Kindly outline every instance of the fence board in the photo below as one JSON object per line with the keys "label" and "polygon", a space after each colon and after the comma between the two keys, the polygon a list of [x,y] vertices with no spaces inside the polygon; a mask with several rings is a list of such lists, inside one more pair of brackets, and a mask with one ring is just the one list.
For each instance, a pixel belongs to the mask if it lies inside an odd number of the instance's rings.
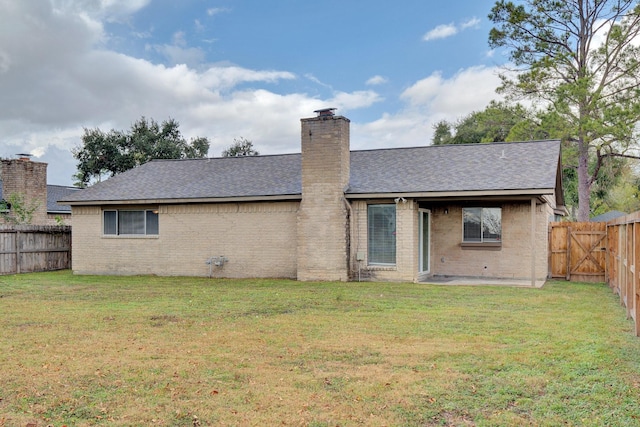
{"label": "fence board", "polygon": [[619,295],[621,304],[625,306],[628,318],[632,319],[636,336],[640,336],[640,246],[640,211],[626,216],[615,219],[607,223],[608,246],[608,278],[607,282],[613,291]]}
{"label": "fence board", "polygon": [[64,269],[71,268],[71,227],[67,226],[1,226],[0,231],[0,274],[14,274]]}

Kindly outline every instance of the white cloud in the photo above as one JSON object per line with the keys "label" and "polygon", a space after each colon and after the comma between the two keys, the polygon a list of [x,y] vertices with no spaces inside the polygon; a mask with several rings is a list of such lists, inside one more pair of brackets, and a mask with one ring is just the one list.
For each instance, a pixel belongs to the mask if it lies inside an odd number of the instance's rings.
{"label": "white cloud", "polygon": [[388,78],[378,75],[377,75],[370,78],[366,81],[366,85],[374,86],[376,85],[380,85],[388,82]]}
{"label": "white cloud", "polygon": [[74,14],[86,14],[95,19],[103,20],[111,22],[126,22],[130,16],[147,6],[152,0],[53,0],[46,3],[52,3],[52,10],[59,14],[68,16]]}
{"label": "white cloud", "polygon": [[212,16],[214,16],[225,12],[229,12],[231,10],[227,8],[210,8],[208,9],[207,10],[207,15]]}
{"label": "white cloud", "polygon": [[172,44],[156,45],[149,46],[147,47],[159,53],[168,60],[169,64],[186,64],[196,66],[204,62],[205,60],[205,54],[202,49],[188,46],[185,37],[185,32],[180,31],[173,34],[172,40]]}
{"label": "white cloud", "polygon": [[100,11],[106,16],[110,18],[118,18],[127,17],[145,7],[152,1],[150,0],[100,0]]}
{"label": "white cloud", "polygon": [[312,82],[320,86],[333,90],[333,87],[330,85],[323,82],[312,74],[310,73],[308,73],[303,76]]}
{"label": "white cloud", "polygon": [[202,63],[205,59],[205,54],[202,49],[192,47],[186,48],[176,45],[155,45],[151,48],[159,53],[171,64],[186,64],[196,66]]}
{"label": "white cloud", "polygon": [[9,70],[11,66],[11,62],[10,58],[8,54],[0,50],[0,74],[7,72]]}
{"label": "white cloud", "polygon": [[211,66],[200,75],[201,81],[207,87],[219,90],[230,89],[242,83],[249,82],[265,82],[274,83],[280,80],[286,80],[295,79],[295,74],[284,71],[256,70],[252,70],[236,66]]}
{"label": "white cloud", "polygon": [[401,97],[409,102],[410,106],[420,108],[428,108],[431,113],[453,114],[459,111],[471,112],[475,109],[481,109],[492,99],[496,98],[495,89],[500,83],[497,68],[478,66],[461,70],[449,79],[444,79],[439,72],[434,73],[426,78],[419,81],[404,91]]}
{"label": "white cloud", "polygon": [[478,28],[481,21],[478,18],[474,17],[458,25],[452,23],[439,25],[434,28],[426,33],[423,37],[423,41],[429,41],[446,38],[453,36],[457,34],[461,31],[471,28]]}
{"label": "white cloud", "polygon": [[458,31],[457,27],[453,24],[448,24],[444,25],[439,25],[433,29],[427,32],[423,37],[423,41],[428,41],[445,38],[455,35]]}
{"label": "white cloud", "polygon": [[460,25],[461,29],[475,28],[479,28],[478,27],[481,21],[478,18],[474,17],[468,20],[469,21],[464,22]]}
{"label": "white cloud", "polygon": [[376,92],[370,91],[357,91],[352,93],[341,92],[335,93],[333,97],[329,100],[327,102],[336,108],[343,110],[357,109],[359,108],[368,107],[381,100],[381,97]]}

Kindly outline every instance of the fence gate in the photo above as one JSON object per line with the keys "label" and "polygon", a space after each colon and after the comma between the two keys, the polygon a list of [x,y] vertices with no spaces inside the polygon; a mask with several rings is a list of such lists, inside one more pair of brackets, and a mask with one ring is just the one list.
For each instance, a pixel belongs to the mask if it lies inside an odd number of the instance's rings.
{"label": "fence gate", "polygon": [[551,277],[556,278],[562,278],[573,281],[594,282],[606,282],[606,262],[607,240],[606,222],[553,222],[550,228],[550,256],[549,265]]}

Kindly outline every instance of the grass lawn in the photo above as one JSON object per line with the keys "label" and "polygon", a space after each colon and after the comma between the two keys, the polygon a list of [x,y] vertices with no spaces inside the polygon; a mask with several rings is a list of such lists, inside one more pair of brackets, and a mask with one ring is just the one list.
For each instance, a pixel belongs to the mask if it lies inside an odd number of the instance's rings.
{"label": "grass lawn", "polygon": [[617,297],[603,284],[550,282],[542,289],[499,287],[453,287],[403,283],[303,283],[280,280],[226,280],[188,278],[76,276],[67,271],[0,277],[0,426],[153,426],[523,426],[640,426],[640,338],[636,338]]}

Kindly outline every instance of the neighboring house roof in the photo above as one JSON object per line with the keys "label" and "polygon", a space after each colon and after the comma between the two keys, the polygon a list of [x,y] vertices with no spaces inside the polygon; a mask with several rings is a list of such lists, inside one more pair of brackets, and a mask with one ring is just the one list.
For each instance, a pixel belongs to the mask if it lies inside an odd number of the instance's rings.
{"label": "neighboring house roof", "polygon": [[[70,206],[57,204],[57,201],[79,190],[81,188],[55,185],[47,185],[47,213],[56,214],[71,214],[71,210]],[[3,184],[0,179],[0,200],[4,199],[3,190]]]}
{"label": "neighboring house roof", "polygon": [[619,217],[626,216],[627,214],[623,212],[614,210],[615,211],[610,211],[600,215],[594,217],[589,220],[592,222],[607,222],[611,220],[615,219]]}
{"label": "neighboring house roof", "polygon": [[[350,183],[345,192],[349,198],[378,194],[412,194],[424,196],[464,192],[506,192],[503,194],[552,194],[559,189],[560,169],[560,142],[555,140],[528,142],[454,145],[351,151]],[[301,154],[296,154],[176,160],[155,160],[65,197],[61,202],[73,204],[90,204],[94,202],[159,202],[163,200],[187,200],[191,201],[235,198],[250,199],[301,198]],[[560,205],[562,195],[558,194]]]}
{"label": "neighboring house roof", "polygon": [[59,199],[60,200],[82,189],[75,187],[62,186],[56,185],[47,185],[47,212],[51,214],[70,214],[71,210],[69,205],[61,205],[57,203]]}

